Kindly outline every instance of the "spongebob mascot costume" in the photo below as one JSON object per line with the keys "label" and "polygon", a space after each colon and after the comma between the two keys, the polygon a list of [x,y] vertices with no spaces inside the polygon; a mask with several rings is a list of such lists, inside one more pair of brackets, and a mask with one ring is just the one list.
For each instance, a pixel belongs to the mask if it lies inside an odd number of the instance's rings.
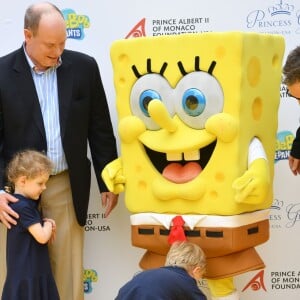
{"label": "spongebob mascot costume", "polygon": [[142,269],[147,269],[163,265],[170,245],[176,240],[188,240],[197,244],[205,251],[207,258],[206,278],[213,299],[232,300],[240,299],[234,284],[234,276],[266,267],[254,247],[269,240],[269,223],[268,216],[273,197],[272,191],[277,123],[277,114],[279,105],[282,58],[284,53],[284,40],[282,36],[247,32],[214,32],[213,33],[185,34],[173,36],[147,37],[115,41],[111,47],[111,51],[118,116],[118,129],[121,145],[121,156],[106,166],[101,174],[110,190],[116,193],[125,192],[126,207],[131,213],[132,245],[147,250],[139,263]]}

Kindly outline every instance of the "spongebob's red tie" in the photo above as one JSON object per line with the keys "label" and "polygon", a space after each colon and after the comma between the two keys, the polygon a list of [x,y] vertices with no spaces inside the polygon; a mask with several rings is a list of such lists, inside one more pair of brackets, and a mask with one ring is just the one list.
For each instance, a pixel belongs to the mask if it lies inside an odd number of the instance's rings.
{"label": "spongebob's red tie", "polygon": [[169,244],[173,244],[176,241],[185,241],[186,239],[186,237],[184,231],[183,226],[185,222],[182,217],[183,216],[177,216],[172,219],[172,225],[170,233],[168,239]]}

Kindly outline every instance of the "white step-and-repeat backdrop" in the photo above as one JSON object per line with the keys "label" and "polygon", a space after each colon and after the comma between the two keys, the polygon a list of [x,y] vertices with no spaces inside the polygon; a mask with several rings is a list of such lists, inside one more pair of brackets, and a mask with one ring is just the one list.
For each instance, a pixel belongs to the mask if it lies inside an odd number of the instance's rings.
{"label": "white step-and-repeat backdrop", "polygon": [[[63,11],[68,22],[68,36],[67,47],[87,53],[95,57],[99,64],[110,107],[116,135],[117,120],[112,70],[109,53],[112,42],[117,39],[196,32],[223,31],[239,30],[283,34],[286,41],[286,56],[291,49],[300,44],[300,0],[228,0],[224,1],[212,0],[208,1],[190,0],[183,1],[175,0],[155,0],[147,1],[129,0],[125,1],[119,0],[100,1],[94,0],[62,0],[53,2]],[[300,221],[300,201],[299,192],[300,178],[292,175],[288,168],[287,158],[296,129],[299,125],[300,110],[296,101],[287,97],[285,87],[282,86],[275,162],[274,200],[270,216],[271,234],[269,242],[257,248],[266,265],[265,269],[244,274],[236,278],[236,285],[241,295],[241,300],[280,300],[285,299],[296,300],[300,299]],[[110,300],[114,299],[120,287],[141,269],[137,265],[144,251],[131,246],[129,213],[124,204],[123,195],[120,196],[119,204],[108,219],[104,219],[98,191],[94,180],[86,228],[85,263],[85,299],[97,300],[101,299]],[[6,1],[2,0],[0,14],[1,56],[21,46],[23,39],[23,19],[25,8],[33,2],[14,0]],[[208,292],[204,280],[203,291]]]}

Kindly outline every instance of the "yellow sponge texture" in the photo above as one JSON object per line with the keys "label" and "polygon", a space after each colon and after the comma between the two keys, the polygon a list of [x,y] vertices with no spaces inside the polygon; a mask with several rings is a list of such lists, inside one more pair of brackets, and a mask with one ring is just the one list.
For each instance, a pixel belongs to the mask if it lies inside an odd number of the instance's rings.
{"label": "yellow sponge texture", "polygon": [[[174,36],[146,37],[117,41],[112,44],[111,51],[118,116],[118,128],[121,145],[121,162],[125,179],[125,200],[127,208],[133,213],[147,212],[191,214],[232,215],[268,208],[271,204],[273,199],[272,189],[274,166],[274,156],[277,126],[277,114],[279,103],[282,59],[284,52],[284,41],[283,36],[245,32],[212,32],[214,33],[185,34]],[[251,146],[254,139],[257,146]]]}

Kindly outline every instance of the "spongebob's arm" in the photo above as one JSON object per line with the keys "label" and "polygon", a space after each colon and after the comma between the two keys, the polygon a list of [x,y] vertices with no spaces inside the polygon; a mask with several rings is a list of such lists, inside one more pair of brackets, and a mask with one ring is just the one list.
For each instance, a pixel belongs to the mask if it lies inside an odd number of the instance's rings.
{"label": "spongebob's arm", "polygon": [[250,204],[257,204],[262,203],[265,199],[269,189],[270,183],[270,178],[269,167],[265,152],[261,143],[258,138],[254,138],[251,142],[249,147],[248,164],[248,170],[240,177],[236,179],[233,183],[233,187],[236,191],[236,195],[235,198],[236,202]]}
{"label": "spongebob's arm", "polygon": [[124,191],[125,183],[125,178],[123,174],[123,171],[121,158],[118,158],[106,165],[101,174],[102,177],[109,191],[118,194]]}

